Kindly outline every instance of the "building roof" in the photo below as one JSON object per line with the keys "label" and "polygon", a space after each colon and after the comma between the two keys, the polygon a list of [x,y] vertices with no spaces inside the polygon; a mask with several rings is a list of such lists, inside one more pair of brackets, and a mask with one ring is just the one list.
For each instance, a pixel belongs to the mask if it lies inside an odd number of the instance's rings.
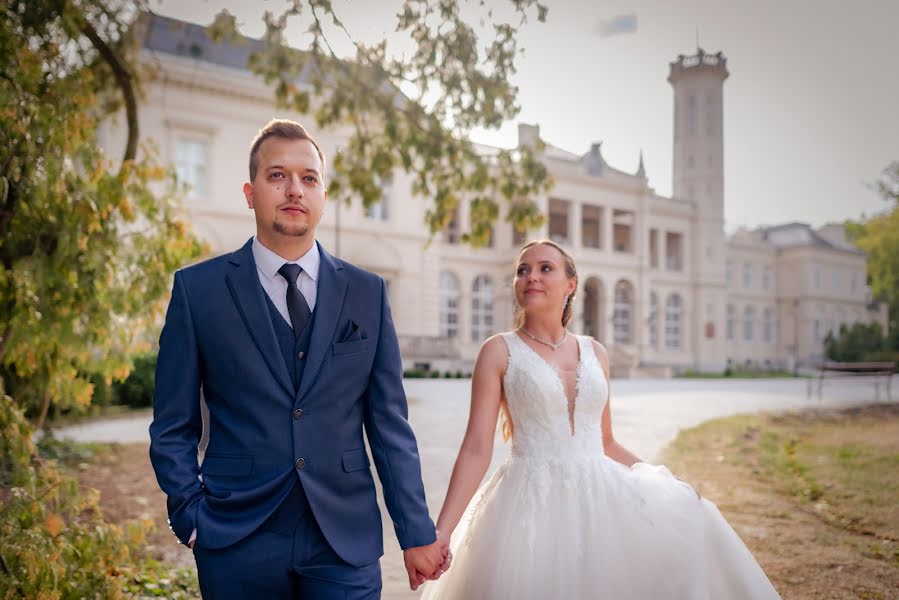
{"label": "building roof", "polygon": [[261,52],[264,48],[264,43],[258,39],[241,36],[241,42],[236,44],[226,40],[215,42],[209,36],[206,27],[200,25],[162,16],[148,11],[142,17],[142,25],[145,29],[143,47],[148,50],[194,59],[232,68],[247,70],[249,58],[254,52]]}
{"label": "building roof", "polygon": [[793,222],[774,226],[761,228],[759,231],[764,241],[778,248],[788,248],[804,246],[817,246],[850,253],[864,255],[863,251],[838,236],[832,235],[823,235],[805,223]]}

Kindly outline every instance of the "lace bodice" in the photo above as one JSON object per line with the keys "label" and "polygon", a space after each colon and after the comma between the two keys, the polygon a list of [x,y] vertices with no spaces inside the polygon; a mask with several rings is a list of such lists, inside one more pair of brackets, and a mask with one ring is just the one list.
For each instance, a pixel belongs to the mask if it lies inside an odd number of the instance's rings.
{"label": "lace bodice", "polygon": [[503,381],[504,391],[514,427],[511,455],[529,458],[562,458],[577,454],[586,453],[595,456],[602,453],[601,415],[607,401],[609,388],[602,368],[598,361],[590,337],[576,336],[580,355],[577,369],[574,402],[570,408],[562,379],[556,369],[528,345],[513,331],[502,335],[508,348],[509,360]]}

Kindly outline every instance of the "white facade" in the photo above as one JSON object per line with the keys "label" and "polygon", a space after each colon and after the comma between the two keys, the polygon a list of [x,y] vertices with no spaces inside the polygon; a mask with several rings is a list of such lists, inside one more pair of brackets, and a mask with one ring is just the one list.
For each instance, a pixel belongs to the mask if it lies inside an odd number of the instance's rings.
{"label": "white facade", "polygon": [[[728,361],[784,366],[818,360],[826,330],[875,318],[886,324],[885,307],[871,307],[863,254],[845,243],[838,228],[815,231],[799,223],[739,234],[727,240],[724,234],[722,91],[727,74],[725,57],[701,52],[670,64],[675,101],[674,197],[661,197],[649,186],[641,162],[633,175],[613,168],[604,161],[599,143],[581,156],[547,145],[543,159],[556,183],[551,192],[536,200],[548,217],[545,225],[525,238],[552,237],[572,251],[580,273],[572,331],[594,335],[608,347],[616,375],[659,374],[682,368],[721,370]],[[380,205],[366,211],[357,202],[349,206],[329,203],[317,237],[329,252],[385,277],[406,366],[469,372],[483,338],[512,326],[514,303],[511,288],[514,261],[523,238],[500,215],[490,248],[472,249],[456,242],[470,217],[463,203],[451,228],[429,241],[423,219],[430,200],[411,196],[409,176],[397,172]],[[201,27],[150,15],[142,59],[148,70],[139,114],[142,138],[155,140],[162,160],[175,165],[179,178],[192,184],[184,205],[197,232],[217,254],[239,248],[254,232],[254,221],[240,190],[248,174],[248,146],[260,127],[275,115],[308,122],[307,116],[273,109],[273,92],[242,66],[253,42],[242,48],[212,44]],[[344,138],[341,131],[313,131],[326,156],[333,156]],[[109,121],[100,132],[102,142],[116,153],[123,142],[121,128]],[[520,125],[520,144],[540,135],[536,126]]]}

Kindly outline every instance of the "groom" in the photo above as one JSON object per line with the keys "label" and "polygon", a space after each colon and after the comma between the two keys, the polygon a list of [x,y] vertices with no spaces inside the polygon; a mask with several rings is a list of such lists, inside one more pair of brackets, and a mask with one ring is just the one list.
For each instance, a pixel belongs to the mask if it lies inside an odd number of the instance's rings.
{"label": "groom", "polygon": [[[364,428],[413,589],[449,566],[447,544],[437,541],[425,501],[416,441],[408,423],[399,351],[383,279],[330,256],[314,238],[325,206],[324,155],[301,124],[274,119],[259,132],[250,149],[249,176],[243,191],[256,219],[256,235],[237,251],[178,271],[159,344],[150,455],[160,485],[168,497],[169,525],[179,540],[193,548],[204,599],[276,598],[379,598],[381,586],[379,559],[383,552],[381,517],[363,434]],[[209,440],[202,463],[198,466],[198,446],[202,428],[200,393],[209,407]]]}

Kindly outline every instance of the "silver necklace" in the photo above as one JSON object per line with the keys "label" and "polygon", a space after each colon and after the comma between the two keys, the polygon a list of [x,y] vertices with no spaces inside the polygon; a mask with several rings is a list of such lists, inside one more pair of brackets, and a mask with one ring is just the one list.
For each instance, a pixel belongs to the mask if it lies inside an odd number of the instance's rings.
{"label": "silver necklace", "polygon": [[561,347],[567,339],[568,332],[566,329],[561,340],[557,343],[553,343],[549,341],[543,340],[535,336],[522,327],[518,328],[528,337],[534,341],[549,347],[554,351]]}

